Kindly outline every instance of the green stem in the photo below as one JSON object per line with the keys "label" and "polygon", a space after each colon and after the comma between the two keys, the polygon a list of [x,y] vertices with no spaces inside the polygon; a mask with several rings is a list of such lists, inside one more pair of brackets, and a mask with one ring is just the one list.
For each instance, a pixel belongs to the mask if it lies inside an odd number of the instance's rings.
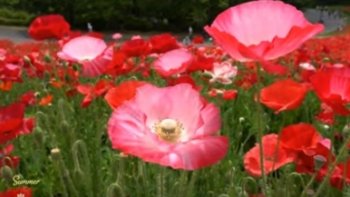
{"label": "green stem", "polygon": [[[321,193],[323,189],[328,182],[330,177],[334,170],[337,164],[341,161],[342,157],[346,152],[347,154],[348,146],[348,145],[350,141],[350,135],[349,135],[346,140],[345,143],[343,143],[337,156],[335,160],[328,169],[327,173],[325,177],[318,188],[314,196],[315,197],[319,196]],[[333,145],[333,142],[332,143]]]}
{"label": "green stem", "polygon": [[260,166],[262,175],[262,186],[263,194],[267,196],[267,177],[265,173],[264,166],[264,154],[262,140],[264,132],[263,123],[263,119],[262,114],[263,116],[263,111],[262,107],[260,103],[260,92],[261,88],[263,85],[260,78],[261,77],[260,66],[261,65],[257,64],[257,79],[258,77],[256,91],[254,92],[256,96],[256,118],[254,122],[255,122],[255,129],[257,130],[256,135],[257,140],[259,145]]}

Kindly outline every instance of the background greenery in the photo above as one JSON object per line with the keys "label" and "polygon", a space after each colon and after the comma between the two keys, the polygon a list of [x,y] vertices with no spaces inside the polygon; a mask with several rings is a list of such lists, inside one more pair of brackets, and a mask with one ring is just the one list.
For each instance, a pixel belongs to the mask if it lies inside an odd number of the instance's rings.
{"label": "background greenery", "polygon": [[[246,0],[188,0],[184,1],[174,0],[103,0],[99,1],[83,0],[0,0],[0,24],[15,25],[28,25],[35,16],[48,13],[61,13],[72,24],[74,28],[81,28],[86,29],[86,25],[89,21],[96,30],[142,30],[146,31],[155,30],[186,31],[190,25],[196,30],[201,30],[204,25],[210,23],[217,14],[226,8],[242,2],[246,2]],[[284,0],[300,8],[311,7],[318,5],[343,4],[349,4],[348,0]]]}

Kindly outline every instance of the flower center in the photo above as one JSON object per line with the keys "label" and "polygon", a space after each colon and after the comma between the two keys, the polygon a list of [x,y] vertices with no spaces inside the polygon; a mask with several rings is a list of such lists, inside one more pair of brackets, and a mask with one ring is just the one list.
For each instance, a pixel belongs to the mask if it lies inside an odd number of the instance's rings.
{"label": "flower center", "polygon": [[180,137],[183,129],[182,124],[177,121],[173,119],[164,119],[155,124],[155,132],[161,139],[166,141],[169,142],[176,142]]}

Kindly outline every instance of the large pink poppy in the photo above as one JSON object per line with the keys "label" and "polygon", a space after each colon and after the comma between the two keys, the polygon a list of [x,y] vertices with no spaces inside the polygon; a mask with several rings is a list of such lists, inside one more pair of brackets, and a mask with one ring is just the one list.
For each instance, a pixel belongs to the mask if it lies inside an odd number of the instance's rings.
{"label": "large pink poppy", "polygon": [[67,61],[71,61],[76,62],[82,64],[83,68],[83,75],[88,77],[92,77],[100,75],[104,73],[108,64],[111,60],[113,51],[112,47],[108,47],[104,40],[97,38],[89,36],[80,36],[75,38],[74,38],[69,41],[65,43],[60,52],[57,53],[58,57]]}
{"label": "large pink poppy", "polygon": [[[259,1],[253,1],[245,3],[229,8],[217,16],[211,26],[206,26],[205,29],[226,52],[233,58],[239,61],[262,61],[271,60],[287,54],[300,46],[304,42],[323,30],[323,25],[319,24],[311,24],[305,19],[303,13],[293,6],[280,1],[263,0]],[[270,69],[271,72],[281,70],[276,66],[270,66],[264,69]]]}
{"label": "large pink poppy", "polygon": [[216,163],[224,157],[228,149],[228,138],[219,135],[220,123],[220,113],[217,107],[212,104],[205,103],[198,92],[192,88],[190,84],[180,84],[172,87],[160,88],[145,84],[137,89],[135,97],[129,101],[125,101],[122,105],[115,109],[108,123],[108,135],[112,143],[112,147],[121,151],[126,154],[132,155],[141,158],[145,161],[171,167],[175,169],[193,170],[208,166]]}

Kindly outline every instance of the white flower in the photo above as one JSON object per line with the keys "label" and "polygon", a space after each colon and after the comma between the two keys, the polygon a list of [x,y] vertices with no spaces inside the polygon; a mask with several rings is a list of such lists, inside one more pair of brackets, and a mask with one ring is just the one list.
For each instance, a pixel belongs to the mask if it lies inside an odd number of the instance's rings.
{"label": "white flower", "polygon": [[232,83],[232,79],[237,75],[237,68],[236,66],[232,66],[231,61],[226,61],[222,62],[216,62],[214,63],[212,71],[206,71],[206,73],[210,75],[213,78],[209,81],[212,83],[217,82],[224,84],[230,84]]}

